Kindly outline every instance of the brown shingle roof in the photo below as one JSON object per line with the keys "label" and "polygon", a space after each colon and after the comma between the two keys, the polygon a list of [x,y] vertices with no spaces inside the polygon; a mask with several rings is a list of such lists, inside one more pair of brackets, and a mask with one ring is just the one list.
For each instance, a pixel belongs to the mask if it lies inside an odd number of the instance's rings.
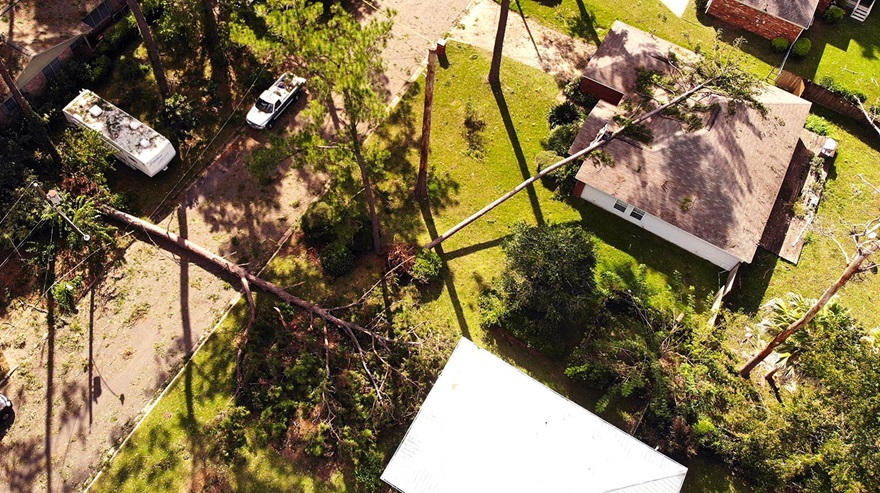
{"label": "brown shingle roof", "polygon": [[[657,71],[664,71],[668,66],[664,60],[671,50],[681,58],[696,57],[693,53],[671,43],[616,20],[612,27],[590,60],[583,75],[625,94],[633,91],[636,81],[635,67]],[[632,67],[621,71],[621,67]]]}
{"label": "brown shingle roof", "polygon": [[790,22],[805,29],[810,27],[819,2],[819,0],[735,0],[741,3],[755,9]]}
{"label": "brown shingle roof", "polygon": [[[727,100],[713,95],[722,107],[706,117],[706,127],[687,133],[679,121],[659,116],[647,122],[655,134],[650,146],[619,137],[602,148],[614,159],[614,167],[596,165],[588,158],[578,172],[577,179],[627,202],[748,262],[752,259],[778,193],[810,108],[811,103],[768,85],[758,99],[770,110],[766,117],[756,110],[740,105],[734,115],[727,114]],[[612,105],[601,100],[587,118],[571,149],[572,153],[587,147],[604,124],[609,123],[618,110]],[[633,66],[621,62],[619,72],[634,72]],[[611,31],[620,29],[639,31],[616,22]],[[620,60],[633,60],[632,56],[621,56]]]}

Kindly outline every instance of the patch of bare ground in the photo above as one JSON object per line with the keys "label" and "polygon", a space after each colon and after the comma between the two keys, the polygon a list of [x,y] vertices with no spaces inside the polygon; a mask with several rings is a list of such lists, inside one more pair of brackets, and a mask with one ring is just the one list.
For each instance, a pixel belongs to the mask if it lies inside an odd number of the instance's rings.
{"label": "patch of bare ground", "polygon": [[[6,355],[18,369],[0,390],[15,401],[16,420],[0,443],[0,491],[74,491],[95,473],[104,455],[125,436],[143,408],[161,391],[185,358],[225,311],[238,286],[233,286],[183,259],[155,247],[148,236],[141,236],[80,302],[76,313],[63,314],[50,305],[56,321],[48,325],[46,309],[39,307],[12,310],[3,325],[10,330]],[[186,193],[183,202],[160,223],[167,228],[254,271],[264,265],[308,205],[324,190],[324,177],[289,161],[282,164],[269,186],[256,183],[243,163],[246,156],[259,142],[244,133],[232,141],[214,163]],[[203,478],[206,487],[216,483],[208,470]]]}

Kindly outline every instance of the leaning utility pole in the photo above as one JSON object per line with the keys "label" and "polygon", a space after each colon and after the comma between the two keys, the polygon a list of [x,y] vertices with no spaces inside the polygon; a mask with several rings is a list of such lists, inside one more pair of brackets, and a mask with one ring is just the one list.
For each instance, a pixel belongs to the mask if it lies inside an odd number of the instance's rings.
{"label": "leaning utility pole", "polygon": [[430,137],[432,120],[433,98],[436,65],[437,59],[437,50],[436,45],[430,48],[428,52],[426,75],[424,109],[422,135],[420,146],[420,162],[417,181],[414,193],[417,199],[425,200],[428,198],[427,187],[427,182],[428,162],[430,146]]}

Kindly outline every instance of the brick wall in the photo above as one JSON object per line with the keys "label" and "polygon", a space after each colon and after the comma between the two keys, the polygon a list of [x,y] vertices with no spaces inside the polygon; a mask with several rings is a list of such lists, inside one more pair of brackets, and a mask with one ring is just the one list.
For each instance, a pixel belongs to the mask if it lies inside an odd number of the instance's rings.
{"label": "brick wall", "polygon": [[771,40],[777,37],[785,37],[792,43],[802,31],[801,27],[779,18],[770,15],[733,0],[713,0],[707,12],[720,19]]}

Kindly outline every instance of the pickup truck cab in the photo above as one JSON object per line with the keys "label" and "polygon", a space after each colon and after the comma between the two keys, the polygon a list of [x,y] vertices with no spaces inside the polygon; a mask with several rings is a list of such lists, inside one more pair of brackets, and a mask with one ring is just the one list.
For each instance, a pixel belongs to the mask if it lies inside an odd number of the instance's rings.
{"label": "pickup truck cab", "polygon": [[291,103],[299,98],[306,81],[304,78],[294,76],[289,73],[284,73],[275,81],[271,87],[262,93],[247,115],[247,123],[254,128],[259,129],[270,128],[274,122]]}
{"label": "pickup truck cab", "polygon": [[12,402],[4,395],[0,393],[0,423],[7,421],[12,415]]}

